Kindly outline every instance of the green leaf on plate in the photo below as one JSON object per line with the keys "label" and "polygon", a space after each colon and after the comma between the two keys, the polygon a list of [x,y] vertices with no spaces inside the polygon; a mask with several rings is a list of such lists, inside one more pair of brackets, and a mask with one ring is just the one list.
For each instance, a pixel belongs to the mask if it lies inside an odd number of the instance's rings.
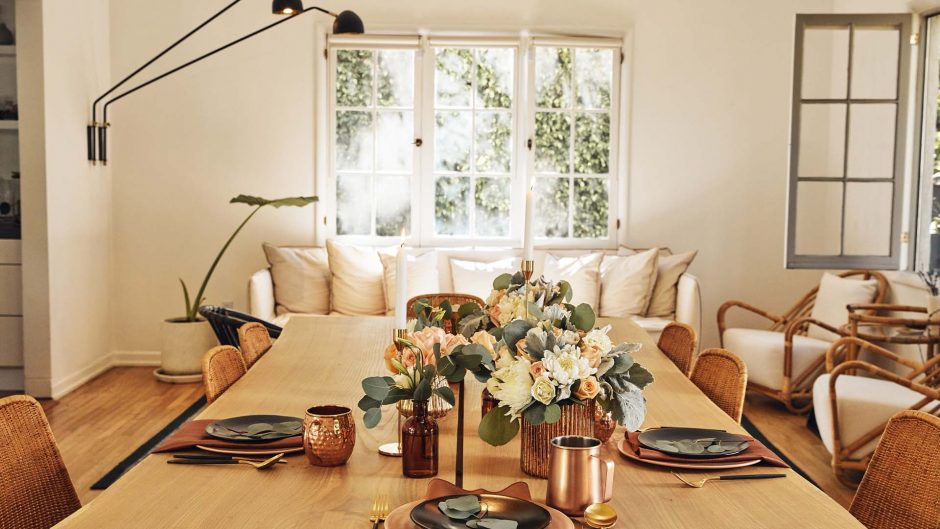
{"label": "green leaf on plate", "polygon": [[262,433],[269,432],[273,431],[273,426],[268,423],[257,423],[247,426],[246,431],[247,435],[252,436],[256,436]]}

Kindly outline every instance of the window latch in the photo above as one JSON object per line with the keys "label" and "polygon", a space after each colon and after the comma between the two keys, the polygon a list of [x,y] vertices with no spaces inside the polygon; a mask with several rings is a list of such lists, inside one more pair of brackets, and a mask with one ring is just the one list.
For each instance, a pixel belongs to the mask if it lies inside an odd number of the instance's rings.
{"label": "window latch", "polygon": [[527,146],[528,150],[532,150],[533,146],[533,142],[532,138],[529,138],[527,141]]}
{"label": "window latch", "polygon": [[412,142],[416,147],[420,147],[423,145],[423,141],[421,138],[417,138]]}

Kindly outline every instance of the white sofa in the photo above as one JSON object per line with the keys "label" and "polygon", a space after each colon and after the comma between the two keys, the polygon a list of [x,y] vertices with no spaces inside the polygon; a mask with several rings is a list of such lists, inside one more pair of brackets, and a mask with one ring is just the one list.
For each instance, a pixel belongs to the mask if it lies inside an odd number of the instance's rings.
{"label": "white sofa", "polygon": [[[656,339],[664,327],[671,321],[678,321],[692,326],[701,336],[701,297],[698,279],[689,273],[685,273],[680,276],[677,286],[676,310],[672,318],[649,318],[635,315],[634,320]],[[439,292],[454,292],[450,262],[451,258],[475,261],[492,261],[507,257],[519,257],[522,251],[516,249],[474,248],[423,248],[419,250],[436,250],[438,264]],[[254,316],[279,325],[286,323],[291,314],[277,314],[274,284],[270,268],[265,268],[254,273],[249,280],[249,311]],[[572,256],[585,254],[589,250],[541,250],[535,252],[535,276],[542,274],[545,255],[549,252],[556,256]],[[603,252],[609,255],[617,255],[616,249]],[[339,315],[334,312],[329,315]]]}

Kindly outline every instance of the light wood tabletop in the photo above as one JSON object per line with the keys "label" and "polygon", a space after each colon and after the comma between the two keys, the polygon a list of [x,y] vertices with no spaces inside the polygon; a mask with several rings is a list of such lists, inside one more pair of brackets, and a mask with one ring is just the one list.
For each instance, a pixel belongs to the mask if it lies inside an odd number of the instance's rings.
{"label": "light wood tabletop", "polygon": [[[393,408],[388,407],[378,428],[364,429],[356,404],[361,396],[360,380],[368,376],[384,374],[382,352],[391,340],[392,318],[292,317],[274,347],[246,375],[200,414],[199,418],[218,418],[259,413],[302,416],[308,407],[319,404],[341,404],[354,409],[358,437],[353,455],[345,466],[330,468],[312,467],[302,454],[271,471],[257,471],[245,465],[199,466],[166,464],[169,454],[150,455],[97,498],[58,525],[63,528],[365,528],[374,494],[387,494],[393,507],[423,497],[428,480],[403,478],[400,459],[378,455],[377,446],[396,439]],[[846,510],[792,470],[755,466],[726,473],[786,472],[786,479],[735,481],[711,484],[700,490],[684,486],[665,469],[634,463],[619,455],[614,444],[623,439],[620,428],[604,449],[616,462],[613,502],[623,528],[761,528],[862,527]],[[651,337],[630,320],[599,320],[598,325],[613,323],[613,341],[635,341],[644,344],[636,359],[653,372],[656,380],[646,391],[649,412],[645,426],[693,426],[746,432],[709,400],[657,349]],[[480,418],[480,384],[468,376],[467,391],[464,487],[499,490],[516,481],[528,481],[535,500],[544,501],[546,482],[523,474],[519,467],[519,438],[504,447],[489,447],[475,434]],[[440,478],[454,481],[456,411],[441,421]]]}

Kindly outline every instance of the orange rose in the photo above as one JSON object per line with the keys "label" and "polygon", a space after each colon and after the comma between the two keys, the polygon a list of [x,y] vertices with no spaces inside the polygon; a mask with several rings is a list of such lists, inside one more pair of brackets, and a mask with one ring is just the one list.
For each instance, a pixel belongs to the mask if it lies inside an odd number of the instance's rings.
{"label": "orange rose", "polygon": [[402,353],[401,362],[404,366],[409,368],[415,366],[417,359],[415,352],[410,349],[411,348],[406,348]]}
{"label": "orange rose", "polygon": [[602,353],[600,348],[594,345],[589,345],[582,343],[582,348],[581,357],[588,360],[590,367],[597,369],[601,361]]}
{"label": "orange rose", "polygon": [[599,385],[597,380],[594,376],[590,376],[584,379],[581,379],[579,387],[574,396],[583,400],[590,400],[597,396],[599,392]]}
{"label": "orange rose", "polygon": [[397,358],[398,354],[397,348],[394,344],[390,344],[387,348],[384,353],[384,358],[385,364],[387,368],[391,373],[395,374],[399,373],[392,363],[392,360]]}
{"label": "orange rose", "polygon": [[544,372],[544,365],[542,361],[538,361],[531,364],[530,369],[530,374],[535,378],[541,377]]}

